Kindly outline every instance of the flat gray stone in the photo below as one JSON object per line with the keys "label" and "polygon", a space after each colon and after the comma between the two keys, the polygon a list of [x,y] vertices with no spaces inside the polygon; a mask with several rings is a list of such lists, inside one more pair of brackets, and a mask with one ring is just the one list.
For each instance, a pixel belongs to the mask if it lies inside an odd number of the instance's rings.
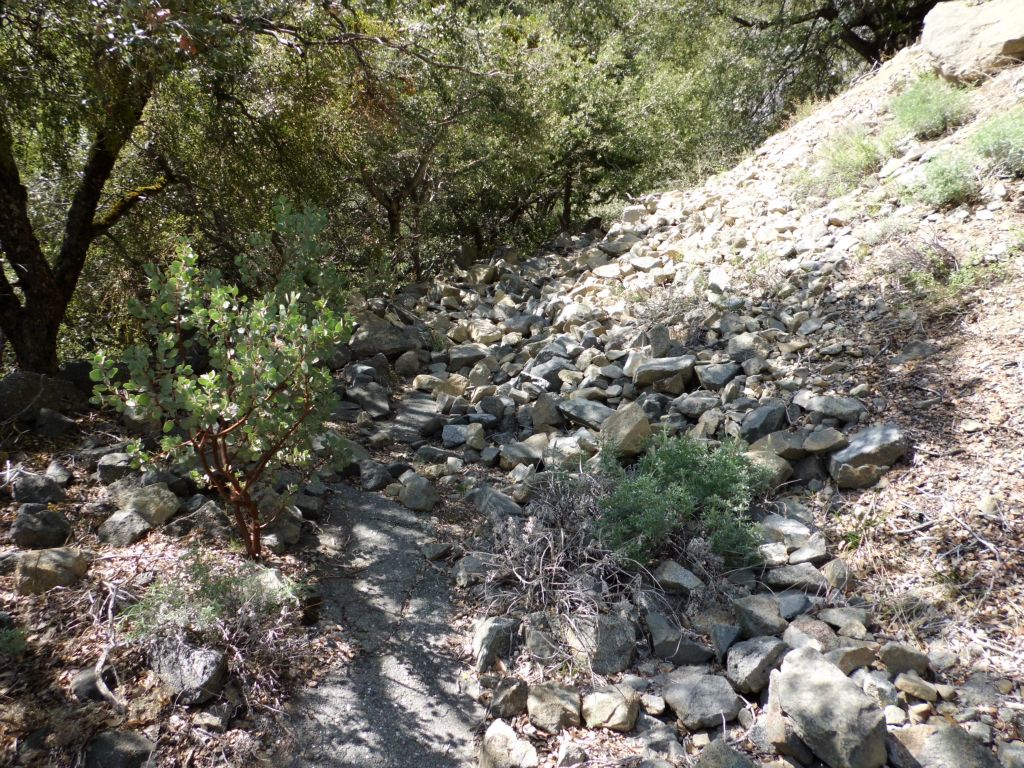
{"label": "flat gray stone", "polygon": [[663,697],[684,727],[691,731],[715,726],[735,719],[744,704],[724,676],[697,674],[672,683],[666,687]]}

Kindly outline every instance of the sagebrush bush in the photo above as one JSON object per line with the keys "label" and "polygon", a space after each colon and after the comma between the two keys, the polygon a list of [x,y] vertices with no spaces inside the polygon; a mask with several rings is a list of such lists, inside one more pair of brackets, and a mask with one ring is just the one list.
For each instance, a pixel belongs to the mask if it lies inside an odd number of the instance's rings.
{"label": "sagebrush bush", "polygon": [[888,132],[874,137],[866,129],[855,127],[840,132],[817,151],[815,165],[795,179],[796,187],[804,194],[816,194],[827,198],[836,197],[854,188],[867,176],[878,171],[886,159],[892,155],[893,143]]}
{"label": "sagebrush bush", "polygon": [[21,628],[5,628],[0,630],[0,656],[16,657],[22,653],[27,648],[26,633]]}
{"label": "sagebrush bush", "polygon": [[970,96],[964,89],[953,86],[935,75],[929,74],[920,77],[891,101],[891,110],[897,121],[905,129],[921,140],[936,138],[967,121],[971,115]]}
{"label": "sagebrush bush", "polygon": [[752,559],[759,543],[756,527],[749,517],[749,509],[755,495],[766,488],[766,474],[747,460],[738,446],[729,443],[714,449],[688,436],[659,438],[630,471],[619,471],[616,487],[605,502],[598,532],[609,547],[638,562],[647,562],[666,546],[673,534],[690,525],[695,533],[708,539],[714,552],[731,565],[745,564]]}
{"label": "sagebrush bush", "polygon": [[1024,176],[1024,107],[1017,107],[985,121],[971,138],[970,145],[987,163],[989,169],[997,173],[1013,176]]}
{"label": "sagebrush bush", "polygon": [[233,632],[250,632],[288,617],[300,607],[301,587],[275,571],[250,562],[238,563],[214,560],[193,549],[183,559],[179,571],[157,579],[139,600],[122,614],[122,627],[129,638],[137,640],[157,639],[169,633],[184,630],[193,635],[217,638],[223,626],[230,626]]}
{"label": "sagebrush bush", "polygon": [[925,165],[923,179],[909,189],[909,198],[936,208],[943,208],[970,202],[977,199],[981,190],[981,182],[971,157],[960,151],[951,151],[937,156]]}

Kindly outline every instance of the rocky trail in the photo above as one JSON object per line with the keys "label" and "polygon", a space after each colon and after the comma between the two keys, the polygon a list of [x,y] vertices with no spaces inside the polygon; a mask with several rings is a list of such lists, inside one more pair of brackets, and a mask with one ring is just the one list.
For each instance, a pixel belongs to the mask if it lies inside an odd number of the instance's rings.
{"label": "rocky trail", "polygon": [[[337,627],[354,649],[344,661],[332,657],[289,704],[286,731],[265,763],[284,766],[466,766],[513,768],[590,765],[719,768],[1021,768],[1024,764],[1024,465],[1019,454],[1024,428],[1024,179],[986,176],[975,201],[950,208],[924,205],[901,194],[939,153],[966,145],[978,123],[1021,102],[1024,66],[996,67],[971,92],[973,120],[937,139],[901,138],[889,159],[842,194],[822,197],[800,190],[828,140],[857,125],[877,135],[892,126],[891,99],[944,54],[917,46],[902,53],[729,170],[696,187],[635,198],[608,228],[562,236],[529,256],[507,250],[430,284],[409,286],[388,299],[353,297],[354,334],[329,361],[342,402],[331,421],[349,440],[353,463],[326,467],[296,494],[266,538],[283,564],[298,551],[319,589],[321,626]],[[731,443],[770,476],[772,492],[750,510],[760,536],[758,566],[726,570],[700,540],[668,548],[634,575],[589,569],[568,603],[519,598],[547,574],[564,575],[547,557],[569,532],[562,523],[595,514],[583,501],[554,516],[544,494],[554,476],[577,474],[596,488],[601,447],[612,445],[628,465],[658,436],[685,437],[711,447]],[[0,552],[0,577],[21,600],[71,598],[75,584],[110,582],[117,566],[147,572],[139,541],[207,534],[202,521],[223,516],[214,503],[169,473],[135,477],[119,443],[109,442],[13,477],[12,550]],[[105,720],[84,764],[135,767],[143,762],[103,762],[121,739],[148,760],[169,738],[153,723],[144,736]],[[69,546],[71,523],[45,504],[61,502],[77,473],[105,500],[89,502],[85,548]],[[237,734],[239,720],[213,694],[187,711],[195,721]],[[34,428],[59,431],[71,392],[52,382]],[[511,554],[542,551],[538,577],[527,576]],[[161,674],[188,695],[213,685]]]}
{"label": "rocky trail", "polygon": [[284,763],[292,766],[397,768],[413,765],[434,768],[468,765],[474,759],[476,732],[485,715],[482,708],[459,688],[463,667],[450,646],[452,609],[446,575],[422,555],[437,541],[429,519],[383,498],[341,485],[336,487],[319,535],[321,550],[335,550],[333,571],[319,574],[322,620],[343,625],[359,644],[359,654],[350,665],[318,680],[316,687],[304,690],[291,705],[295,756]]}

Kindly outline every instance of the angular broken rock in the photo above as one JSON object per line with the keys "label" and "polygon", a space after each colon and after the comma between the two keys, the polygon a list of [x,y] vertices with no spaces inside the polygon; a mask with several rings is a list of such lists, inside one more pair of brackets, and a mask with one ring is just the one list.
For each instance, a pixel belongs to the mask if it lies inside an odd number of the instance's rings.
{"label": "angular broken rock", "polygon": [[500,657],[508,654],[513,646],[514,638],[519,626],[518,621],[504,617],[490,617],[480,621],[475,628],[472,643],[472,649],[474,656],[477,660],[477,671],[484,671],[490,668]]}
{"label": "angular broken rock", "polygon": [[56,510],[52,510],[43,504],[27,503],[20,506],[11,530],[11,538],[17,546],[27,549],[39,549],[60,547],[67,541],[72,532],[71,526],[64,514]]}
{"label": "angular broken rock", "polygon": [[634,402],[622,407],[602,422],[600,432],[602,439],[612,446],[619,455],[627,457],[635,456],[643,451],[651,434],[651,426],[646,414],[641,406]]}
{"label": "angular broken rock", "polygon": [[170,640],[155,647],[150,660],[152,668],[173,693],[176,702],[188,705],[198,705],[208,701],[218,694],[223,687],[227,671],[227,659],[224,653],[216,649],[193,646],[181,640]]}
{"label": "angular broken rock", "polygon": [[642,363],[638,366],[634,375],[634,383],[639,386],[644,386],[652,384],[657,381],[681,374],[684,382],[688,383],[692,377],[696,358],[690,355],[676,357],[652,359]]}
{"label": "angular broken rock", "polygon": [[667,704],[675,713],[679,721],[690,731],[710,727],[734,720],[743,706],[743,702],[726,679],[722,676],[697,674],[672,683],[662,693]]}
{"label": "angular broken rock", "polygon": [[493,721],[485,732],[479,752],[479,768],[536,768],[539,763],[536,750],[531,743],[518,737],[513,729],[501,719]]}
{"label": "angular broken rock", "polygon": [[909,442],[896,425],[889,423],[870,427],[859,432],[851,438],[848,446],[830,456],[828,462],[829,472],[841,488],[863,488],[875,484],[885,470],[906,453],[909,448]]}
{"label": "angular broken rock", "polygon": [[564,633],[566,641],[580,662],[590,665],[591,669],[595,674],[608,675],[624,671],[633,661],[636,647],[634,626],[631,620],[622,616],[602,614],[593,619],[579,618],[572,622],[566,622]]}
{"label": "angular broken rock", "polygon": [[746,756],[738,752],[726,743],[722,738],[713,741],[703,749],[694,765],[694,768],[756,768],[755,764]]}
{"label": "angular broken rock", "polygon": [[783,663],[778,681],[779,705],[792,720],[797,734],[816,756],[834,768],[881,768],[886,762],[886,729],[883,711],[856,684],[816,651],[810,648],[801,648],[788,654]]}
{"label": "angular broken rock", "polygon": [[687,595],[694,591],[702,589],[705,585],[696,575],[673,560],[663,560],[652,574],[660,587],[669,593]]}
{"label": "angular broken rock", "polygon": [[781,615],[778,602],[767,595],[760,594],[740,598],[733,601],[733,606],[743,636],[749,638],[766,635],[776,635],[781,634],[786,630],[788,623]]}
{"label": "angular broken rock", "polygon": [[78,550],[67,548],[55,548],[29,551],[18,557],[15,579],[17,593],[23,595],[40,594],[58,586],[69,586],[85,575],[89,567],[89,563]]}
{"label": "angular broken rock", "polygon": [[655,657],[667,660],[677,665],[701,664],[714,656],[712,649],[684,637],[679,629],[665,616],[655,611],[649,611],[646,617],[646,622],[650,635],[652,652]]}
{"label": "angular broken rock", "polygon": [[516,678],[504,678],[498,683],[493,692],[490,707],[492,713],[501,718],[512,718],[526,711],[529,688],[525,682]]}
{"label": "angular broken rock", "polygon": [[727,659],[727,677],[737,691],[744,693],[757,694],[768,685],[770,672],[776,668],[789,648],[786,643],[774,637],[761,636],[735,644],[729,649]]}
{"label": "angular broken rock", "polygon": [[486,484],[480,484],[466,495],[466,499],[472,503],[478,511],[484,515],[493,526],[502,522],[506,517],[523,517],[523,509],[514,499]]}
{"label": "angular broken rock", "polygon": [[639,712],[640,694],[628,685],[613,685],[597,689],[583,698],[582,705],[583,720],[588,728],[604,728],[615,731],[627,732],[633,729]]}
{"label": "angular broken rock", "polygon": [[537,728],[547,733],[556,734],[564,728],[579,726],[581,722],[581,700],[578,691],[573,687],[554,682],[547,682],[531,687],[527,705],[530,722]]}
{"label": "angular broken rock", "polygon": [[607,406],[597,402],[577,397],[564,400],[558,404],[559,411],[566,417],[572,421],[583,425],[591,429],[600,430],[603,423],[609,418],[614,415],[615,411]]}
{"label": "angular broken rock", "polygon": [[893,729],[890,734],[889,745],[890,763],[896,768],[981,768],[1000,768],[1000,764],[988,748],[961,727],[946,723],[929,723]]}
{"label": "angular broken rock", "polygon": [[402,504],[413,511],[431,511],[439,501],[439,496],[437,491],[428,479],[419,475],[412,474],[402,481],[399,499]]}

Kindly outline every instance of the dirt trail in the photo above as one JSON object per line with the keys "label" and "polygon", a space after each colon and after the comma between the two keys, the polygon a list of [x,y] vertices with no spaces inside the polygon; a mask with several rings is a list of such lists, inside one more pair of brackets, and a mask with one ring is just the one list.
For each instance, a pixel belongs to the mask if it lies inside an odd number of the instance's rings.
{"label": "dirt trail", "polygon": [[323,620],[342,624],[361,645],[361,653],[351,664],[320,680],[318,687],[304,690],[291,706],[291,722],[296,734],[296,749],[283,763],[293,767],[340,768],[344,766],[441,768],[470,765],[474,759],[474,734],[484,714],[472,698],[459,692],[459,675],[463,668],[445,644],[451,633],[452,608],[445,574],[430,565],[418,548],[433,539],[431,516],[414,513],[378,495],[360,492],[342,484],[336,487],[323,535],[343,542],[336,573],[322,575]]}

